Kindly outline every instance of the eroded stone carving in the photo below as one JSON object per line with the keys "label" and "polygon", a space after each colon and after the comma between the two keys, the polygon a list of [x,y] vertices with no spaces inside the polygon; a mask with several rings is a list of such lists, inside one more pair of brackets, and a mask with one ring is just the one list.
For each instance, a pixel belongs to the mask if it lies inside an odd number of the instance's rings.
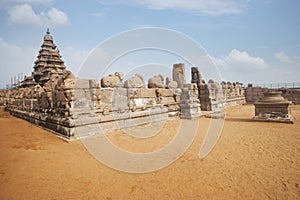
{"label": "eroded stone carving", "polygon": [[123,83],[122,82],[123,78],[123,74],[120,72],[115,72],[115,74],[111,74],[108,76],[102,78],[101,81],[101,87],[112,87],[110,88],[119,87],[123,87]]}
{"label": "eroded stone carving", "polygon": [[166,88],[171,89],[176,89],[178,86],[177,82],[172,79],[173,78],[167,77],[166,80]]}
{"label": "eroded stone carving", "polygon": [[201,109],[207,111],[219,111],[223,109],[226,105],[225,97],[223,91],[221,84],[218,83],[212,80],[209,80],[207,84],[203,81],[200,83],[199,88],[199,96],[201,104]]}
{"label": "eroded stone carving", "polygon": [[198,87],[201,83],[202,81],[202,78],[198,67],[192,67],[191,70],[191,83],[195,83]]}
{"label": "eroded stone carving", "polygon": [[164,79],[163,75],[159,74],[160,75],[157,75],[153,77],[148,80],[148,88],[165,88]]}
{"label": "eroded stone carving", "polygon": [[145,83],[143,78],[142,75],[138,74],[134,74],[136,75],[131,78],[125,81],[124,86],[126,88],[145,88]]}
{"label": "eroded stone carving", "polygon": [[56,45],[53,41],[53,37],[50,34],[49,30],[47,30],[47,32],[45,36],[44,37],[44,41],[39,52],[37,59],[34,64],[36,64],[34,66],[33,77],[36,83],[42,86],[50,80],[53,75],[62,75],[66,68],[64,64],[64,61],[62,60]]}

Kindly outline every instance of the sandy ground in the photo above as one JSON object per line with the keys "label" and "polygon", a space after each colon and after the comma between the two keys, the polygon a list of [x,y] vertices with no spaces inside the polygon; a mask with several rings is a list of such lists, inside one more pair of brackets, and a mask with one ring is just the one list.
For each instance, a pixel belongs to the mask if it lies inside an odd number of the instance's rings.
{"label": "sandy ground", "polygon": [[[13,117],[4,112],[0,113],[0,199],[138,199],[300,199],[300,106],[292,106],[292,114],[296,119],[294,124],[253,122],[249,121],[254,114],[254,109],[252,105],[246,105],[228,108],[225,125],[221,137],[212,152],[205,159],[200,160],[198,156],[201,144],[209,125],[210,119],[206,118],[200,118],[200,124],[196,138],[191,146],[180,159],[167,167],[158,171],[144,174],[130,174],[114,170],[101,164],[90,155],[80,141],[65,142],[54,135],[27,122]],[[162,132],[151,138],[145,139],[134,139],[120,131],[110,134],[111,141],[125,149],[135,152],[143,152],[152,151],[162,147],[173,137],[179,124],[177,120],[167,122]]]}

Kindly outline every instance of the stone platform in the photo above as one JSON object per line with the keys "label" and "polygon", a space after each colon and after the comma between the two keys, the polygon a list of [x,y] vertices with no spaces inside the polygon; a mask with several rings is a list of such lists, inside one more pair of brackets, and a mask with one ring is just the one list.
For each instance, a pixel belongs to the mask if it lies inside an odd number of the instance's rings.
{"label": "stone platform", "polygon": [[263,99],[259,101],[254,103],[255,109],[255,116],[252,120],[256,121],[273,122],[289,123],[293,123],[293,118],[291,114],[290,106],[291,102],[286,100],[282,96],[282,92],[269,92],[264,94],[264,98]]}

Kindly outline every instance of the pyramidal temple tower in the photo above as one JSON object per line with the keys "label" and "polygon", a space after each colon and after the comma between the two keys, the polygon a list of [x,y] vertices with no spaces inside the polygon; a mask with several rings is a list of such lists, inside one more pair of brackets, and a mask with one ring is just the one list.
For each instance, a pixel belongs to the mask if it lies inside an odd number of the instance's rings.
{"label": "pyramidal temple tower", "polygon": [[46,34],[44,37],[44,41],[38,54],[37,59],[34,63],[34,66],[33,77],[36,83],[42,86],[47,82],[49,81],[52,75],[62,75],[65,70],[66,70],[66,65],[65,67],[64,62],[61,58],[61,56],[57,47],[53,40],[53,38],[50,34],[50,32],[48,28]]}

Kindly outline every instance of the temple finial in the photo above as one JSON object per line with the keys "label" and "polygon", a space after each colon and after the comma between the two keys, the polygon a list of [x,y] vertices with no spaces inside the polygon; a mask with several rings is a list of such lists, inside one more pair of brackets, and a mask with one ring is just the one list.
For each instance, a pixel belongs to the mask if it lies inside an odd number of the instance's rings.
{"label": "temple finial", "polygon": [[50,33],[49,28],[47,28],[47,32],[46,32],[49,36]]}

